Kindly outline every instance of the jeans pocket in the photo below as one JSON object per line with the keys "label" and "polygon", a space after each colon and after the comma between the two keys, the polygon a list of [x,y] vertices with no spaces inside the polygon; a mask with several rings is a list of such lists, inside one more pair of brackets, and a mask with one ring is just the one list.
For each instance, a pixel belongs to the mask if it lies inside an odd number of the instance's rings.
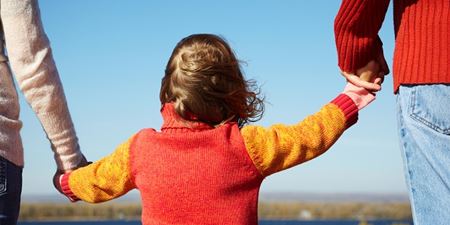
{"label": "jeans pocket", "polygon": [[436,131],[446,135],[450,135],[450,85],[444,85],[439,84],[435,85],[418,85],[413,87],[411,94],[411,117],[415,120],[427,126]]}
{"label": "jeans pocket", "polygon": [[7,161],[1,157],[0,158],[0,196],[4,195],[6,193],[7,189]]}

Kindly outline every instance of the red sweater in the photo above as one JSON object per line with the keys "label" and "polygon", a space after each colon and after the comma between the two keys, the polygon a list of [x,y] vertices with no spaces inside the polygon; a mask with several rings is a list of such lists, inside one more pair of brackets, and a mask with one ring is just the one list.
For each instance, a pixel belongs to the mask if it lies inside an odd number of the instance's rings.
{"label": "red sweater", "polygon": [[[450,37],[448,33],[450,29],[450,0],[394,0],[394,21],[396,38],[393,67],[394,81],[394,91],[398,90],[399,85],[406,84],[425,84],[450,83]],[[338,54],[339,65],[342,70],[348,72],[353,72],[367,64],[370,60],[374,59],[381,50],[382,45],[378,33],[384,19],[385,14],[389,4],[389,0],[343,0],[341,7],[335,21],[335,35]]]}
{"label": "red sweater", "polygon": [[187,121],[177,115],[171,104],[165,105],[162,111],[164,122],[160,132],[153,129],[144,129],[120,146],[110,155],[88,166],[76,170],[62,177],[62,186],[64,193],[74,199],[80,199],[90,202],[101,202],[116,198],[135,188],[139,189],[142,199],[142,224],[147,225],[166,225],[170,224],[197,225],[227,224],[232,225],[257,225],[257,215],[258,194],[261,183],[266,176],[299,164],[319,156],[332,146],[342,133],[350,126],[356,122],[358,110],[354,102],[346,95],[342,94],[315,114],[292,126],[277,124],[268,128],[249,125],[240,129],[234,121],[217,127],[212,127],[204,123]]}

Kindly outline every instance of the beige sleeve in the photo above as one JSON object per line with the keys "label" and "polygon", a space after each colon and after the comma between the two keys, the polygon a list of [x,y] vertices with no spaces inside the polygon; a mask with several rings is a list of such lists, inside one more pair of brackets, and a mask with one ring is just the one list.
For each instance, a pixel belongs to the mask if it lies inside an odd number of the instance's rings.
{"label": "beige sleeve", "polygon": [[36,0],[1,0],[0,5],[0,14],[4,31],[6,47],[13,72],[20,88],[29,104],[38,117],[46,133],[55,154],[55,158],[58,168],[63,170],[74,168],[80,161],[82,157],[79,147],[77,138],[69,111],[61,82],[53,58],[52,53],[48,39],[43,29],[38,4]]}

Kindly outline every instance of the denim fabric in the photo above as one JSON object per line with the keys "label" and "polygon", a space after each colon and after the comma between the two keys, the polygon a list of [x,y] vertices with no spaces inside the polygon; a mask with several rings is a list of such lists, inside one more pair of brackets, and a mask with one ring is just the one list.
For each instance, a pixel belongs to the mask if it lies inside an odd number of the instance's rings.
{"label": "denim fabric", "polygon": [[0,225],[16,225],[19,213],[20,203],[20,198],[22,186],[22,168],[15,165],[4,158],[0,157]]}
{"label": "denim fabric", "polygon": [[401,86],[397,97],[398,117],[399,133],[403,159],[405,176],[409,192],[410,199],[413,212],[414,225],[446,225],[450,224],[450,85],[436,84],[438,85],[425,85]]}

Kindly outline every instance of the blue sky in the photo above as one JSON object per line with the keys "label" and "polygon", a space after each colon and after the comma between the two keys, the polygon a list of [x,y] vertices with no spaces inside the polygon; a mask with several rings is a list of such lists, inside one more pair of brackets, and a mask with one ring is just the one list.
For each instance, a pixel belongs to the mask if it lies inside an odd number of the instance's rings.
{"label": "blue sky", "polygon": [[[141,129],[147,127],[159,128],[161,124],[158,95],[164,68],[172,49],[181,38],[194,33],[212,33],[222,35],[227,39],[239,58],[247,63],[243,67],[246,76],[259,82],[268,101],[264,118],[256,124],[267,126],[274,123],[292,124],[315,112],[341,92],[345,84],[344,80],[339,74],[333,34],[333,21],[341,1],[316,0],[312,1],[287,0],[283,1],[218,1],[213,4],[209,1],[146,1],[90,0],[64,1],[39,0],[44,28],[49,37],[83,151],[89,160],[95,161],[112,152],[116,146]],[[392,92],[392,78],[390,74],[375,102],[361,112],[358,124],[349,129],[331,149],[319,158],[270,177],[263,184],[261,192],[289,191],[294,192],[345,193],[405,193],[401,156],[397,139],[395,111],[395,97]],[[56,194],[50,181],[55,169],[49,144],[36,117],[22,98],[21,118],[24,124],[22,134],[25,150],[24,188],[22,194]],[[384,43],[386,57],[391,66],[394,39],[391,8],[380,34]]]}

